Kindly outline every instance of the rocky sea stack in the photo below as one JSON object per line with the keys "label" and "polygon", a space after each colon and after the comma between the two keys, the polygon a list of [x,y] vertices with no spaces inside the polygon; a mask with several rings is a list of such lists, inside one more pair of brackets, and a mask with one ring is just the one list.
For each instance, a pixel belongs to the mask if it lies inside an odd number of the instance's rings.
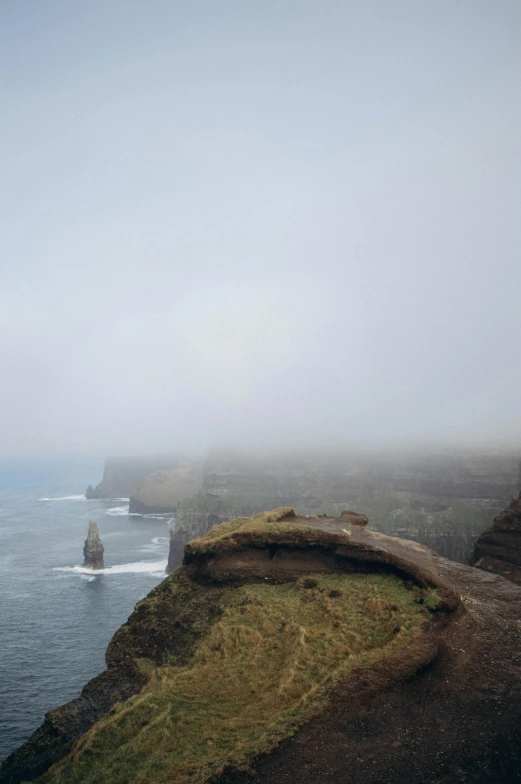
{"label": "rocky sea stack", "polygon": [[98,527],[95,522],[89,522],[89,526],[87,539],[85,541],[83,550],[84,556],[84,566],[93,569],[101,569],[105,568],[103,559],[104,553],[104,548],[100,540]]}
{"label": "rocky sea stack", "polygon": [[416,784],[420,782],[502,784],[518,781],[521,740],[517,731],[521,693],[521,588],[497,576],[440,558],[419,544],[369,531],[360,515],[301,517],[288,507],[219,525],[186,545],[183,564],[141,601],[110,643],[106,655],[107,670],[86,684],[79,698],[50,712],[29,741],[5,761],[0,773],[0,781],[10,784],[37,779],[42,784],[205,784],[248,784],[254,771],[257,784],[352,784]]}

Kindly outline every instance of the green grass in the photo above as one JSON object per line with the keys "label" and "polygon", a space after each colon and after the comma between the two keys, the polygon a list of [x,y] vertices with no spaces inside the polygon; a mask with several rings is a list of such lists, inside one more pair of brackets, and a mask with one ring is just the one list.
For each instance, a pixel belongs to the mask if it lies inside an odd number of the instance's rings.
{"label": "green grass", "polygon": [[[191,540],[187,546],[187,552],[206,554],[215,552],[217,546],[221,544],[238,532],[253,534],[275,534],[285,531],[303,532],[310,529],[299,524],[278,522],[285,517],[295,517],[295,511],[290,507],[283,507],[272,511],[259,513],[250,517],[240,517],[233,520],[216,526],[199,538]],[[314,531],[315,538],[318,535]],[[319,534],[323,539],[323,534]]]}
{"label": "green grass", "polygon": [[[152,671],[145,689],[103,717],[75,746],[71,754],[38,780],[43,784],[204,784],[228,766],[245,767],[257,754],[268,751],[305,721],[323,710],[335,685],[360,666],[368,666],[401,650],[417,634],[429,615],[426,605],[435,608],[437,596],[431,591],[411,590],[397,576],[376,574],[316,575],[282,585],[252,584],[227,592],[220,597],[222,612],[199,643],[186,666],[161,666]],[[146,671],[150,662],[141,662]]]}

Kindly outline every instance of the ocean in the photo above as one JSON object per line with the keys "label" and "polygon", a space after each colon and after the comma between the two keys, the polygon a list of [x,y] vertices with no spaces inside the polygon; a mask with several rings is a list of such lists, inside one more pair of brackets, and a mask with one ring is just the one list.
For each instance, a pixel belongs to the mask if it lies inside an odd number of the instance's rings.
{"label": "ocean", "polygon": [[[170,529],[174,521],[171,516],[128,515],[128,499],[86,501],[83,495],[86,486],[100,481],[103,470],[103,460],[85,459],[0,460],[0,461],[0,761],[27,739],[42,722],[47,711],[78,696],[84,683],[104,669],[104,653],[111,636],[127,618],[137,602],[165,577]],[[95,573],[83,568],[83,546],[90,520],[98,523],[107,569]]]}

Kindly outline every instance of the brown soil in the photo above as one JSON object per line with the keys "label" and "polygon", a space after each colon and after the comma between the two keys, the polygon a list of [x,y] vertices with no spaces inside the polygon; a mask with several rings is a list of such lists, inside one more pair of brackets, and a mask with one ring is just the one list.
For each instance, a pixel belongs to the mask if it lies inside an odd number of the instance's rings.
{"label": "brown soil", "polygon": [[[297,734],[254,765],[256,784],[392,784],[456,784],[460,782],[478,782],[482,784],[508,784],[521,781],[521,589],[500,577],[439,558],[427,552],[425,556],[418,554],[424,563],[430,561],[438,576],[456,589],[462,597],[463,607],[444,628],[442,648],[433,663],[410,679],[381,690],[374,682],[349,684],[343,689],[338,689],[326,714],[302,728]],[[252,784],[250,774],[229,772],[219,779],[219,784]],[[317,521],[313,523],[330,531],[337,521]],[[402,547],[398,540],[389,547]]]}

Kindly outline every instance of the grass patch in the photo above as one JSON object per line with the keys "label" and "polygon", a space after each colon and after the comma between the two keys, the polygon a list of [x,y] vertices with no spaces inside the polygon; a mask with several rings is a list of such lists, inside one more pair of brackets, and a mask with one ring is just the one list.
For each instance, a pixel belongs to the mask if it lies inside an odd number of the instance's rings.
{"label": "grass patch", "polygon": [[269,512],[264,512],[248,517],[240,517],[228,522],[215,526],[201,538],[193,540],[190,544],[194,551],[200,549],[201,551],[239,531],[244,532],[260,531],[264,530],[276,531],[285,526],[291,529],[301,530],[303,526],[293,523],[280,524],[277,528],[272,527],[283,518],[288,517],[295,517],[295,511],[290,507],[283,507]]}
{"label": "grass patch", "polygon": [[429,614],[426,606],[435,602],[430,590],[419,603],[419,589],[411,590],[396,576],[384,574],[314,575],[283,585],[256,584],[243,586],[220,596],[221,614],[198,644],[190,661],[184,666],[161,666],[154,670],[142,692],[114,708],[77,743],[70,755],[38,779],[43,784],[99,784],[102,780],[116,784],[204,784],[230,765],[244,768],[255,755],[269,750],[304,722],[323,710],[334,685],[356,668],[372,664],[398,651],[417,633]]}

